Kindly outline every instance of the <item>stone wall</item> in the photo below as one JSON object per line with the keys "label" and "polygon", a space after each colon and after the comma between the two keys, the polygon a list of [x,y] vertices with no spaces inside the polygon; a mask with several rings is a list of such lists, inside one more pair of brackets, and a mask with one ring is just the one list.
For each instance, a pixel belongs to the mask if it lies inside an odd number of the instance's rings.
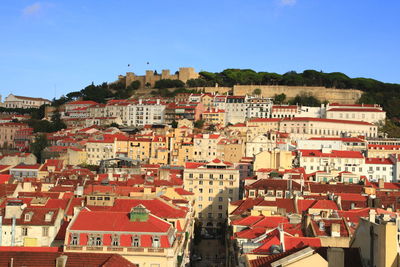
{"label": "stone wall", "polygon": [[197,72],[195,72],[194,68],[188,67],[182,67],[184,68],[179,68],[179,72],[175,74],[170,75],[170,70],[162,70],[162,74],[154,74],[154,71],[150,70],[147,70],[145,75],[137,75],[132,72],[126,72],[126,76],[120,75],[118,76],[118,80],[128,86],[134,81],[139,81],[143,89],[148,82],[153,89],[156,81],[163,79],[181,80],[182,82],[186,83],[187,80],[191,79],[195,79],[199,76]]}
{"label": "stone wall", "polygon": [[361,96],[363,92],[359,90],[353,89],[338,89],[321,87],[303,86],[295,86],[273,85],[235,85],[233,88],[233,95],[251,95],[255,89],[260,88],[262,96],[267,97],[273,97],[277,94],[281,94],[284,93],[288,99],[292,99],[297,95],[304,93],[310,94],[312,95],[321,101],[327,100],[331,103],[337,102],[345,104],[354,104]]}

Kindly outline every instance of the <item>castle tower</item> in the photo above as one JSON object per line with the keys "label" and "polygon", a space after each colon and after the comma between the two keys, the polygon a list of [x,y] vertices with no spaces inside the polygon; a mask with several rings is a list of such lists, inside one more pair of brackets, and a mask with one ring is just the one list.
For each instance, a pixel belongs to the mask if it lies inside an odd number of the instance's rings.
{"label": "castle tower", "polygon": [[181,67],[183,68],[179,68],[179,75],[178,79],[186,83],[188,79],[195,79],[199,77],[198,73],[195,72],[194,68],[190,67]]}
{"label": "castle tower", "polygon": [[161,80],[162,79],[170,79],[170,70],[168,69],[164,69],[166,70],[162,70]]}

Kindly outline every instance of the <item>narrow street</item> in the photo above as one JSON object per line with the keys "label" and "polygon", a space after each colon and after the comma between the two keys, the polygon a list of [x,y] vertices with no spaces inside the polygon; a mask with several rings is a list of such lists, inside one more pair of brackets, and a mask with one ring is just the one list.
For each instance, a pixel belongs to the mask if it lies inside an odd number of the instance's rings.
{"label": "narrow street", "polygon": [[225,247],[220,240],[214,239],[202,239],[200,244],[196,246],[194,251],[196,256],[201,257],[201,260],[192,260],[192,267],[216,267],[225,266]]}

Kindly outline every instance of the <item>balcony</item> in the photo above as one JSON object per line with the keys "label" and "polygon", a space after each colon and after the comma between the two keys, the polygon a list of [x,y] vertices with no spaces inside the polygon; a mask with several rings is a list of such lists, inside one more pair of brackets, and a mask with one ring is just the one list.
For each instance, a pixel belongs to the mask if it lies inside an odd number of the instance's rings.
{"label": "balcony", "polygon": [[138,255],[153,254],[169,254],[172,252],[170,249],[158,248],[152,248],[134,247],[130,247],[108,246],[82,246],[72,245],[69,245],[65,246],[65,251],[78,251],[83,252],[87,251],[94,252],[101,252],[108,253],[112,252],[117,253],[138,254]]}
{"label": "balcony", "polygon": [[101,246],[87,246],[86,249],[88,251],[103,251],[103,247]]}

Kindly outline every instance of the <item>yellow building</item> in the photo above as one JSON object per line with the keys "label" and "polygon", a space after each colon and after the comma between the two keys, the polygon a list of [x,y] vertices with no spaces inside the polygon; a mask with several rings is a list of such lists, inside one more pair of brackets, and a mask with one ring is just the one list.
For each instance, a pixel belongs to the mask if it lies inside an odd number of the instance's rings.
{"label": "yellow building", "polygon": [[215,159],[207,163],[198,163],[190,162],[186,163],[184,171],[184,188],[190,192],[193,192],[196,198],[196,203],[195,208],[196,216],[205,228],[214,230],[220,228],[226,220],[229,201],[235,201],[239,199],[239,170],[234,168],[232,163],[222,161],[218,159]]}
{"label": "yellow building", "polygon": [[291,151],[271,150],[269,151],[263,151],[258,154],[255,155],[254,168],[254,170],[263,169],[261,168],[283,169],[291,169],[292,167],[292,161],[294,158]]}
{"label": "yellow building", "polygon": [[82,149],[71,147],[72,148],[68,148],[66,153],[67,159],[67,165],[77,165],[88,162],[87,161],[87,152]]}
{"label": "yellow building", "polygon": [[225,110],[217,109],[213,109],[203,112],[202,117],[204,121],[205,125],[218,125],[225,126],[226,124],[226,114]]}
{"label": "yellow building", "polygon": [[129,146],[128,153],[128,157],[134,159],[132,160],[137,160],[143,162],[148,162],[150,158],[151,146],[151,139],[145,138],[140,138],[134,137],[136,138],[130,138],[128,141],[128,148]]}
{"label": "yellow building", "polygon": [[230,138],[232,139],[222,139],[218,142],[217,147],[217,155],[221,160],[230,162],[234,163],[238,163],[244,156],[245,146],[243,141],[239,139],[234,139]]}
{"label": "yellow building", "polygon": [[377,216],[375,210],[370,209],[369,219],[360,218],[358,226],[353,236],[351,243],[351,247],[359,248],[362,260],[365,266],[369,266],[390,267],[399,266],[400,263],[399,258],[399,233],[398,231],[399,219],[394,219],[388,214]]}

